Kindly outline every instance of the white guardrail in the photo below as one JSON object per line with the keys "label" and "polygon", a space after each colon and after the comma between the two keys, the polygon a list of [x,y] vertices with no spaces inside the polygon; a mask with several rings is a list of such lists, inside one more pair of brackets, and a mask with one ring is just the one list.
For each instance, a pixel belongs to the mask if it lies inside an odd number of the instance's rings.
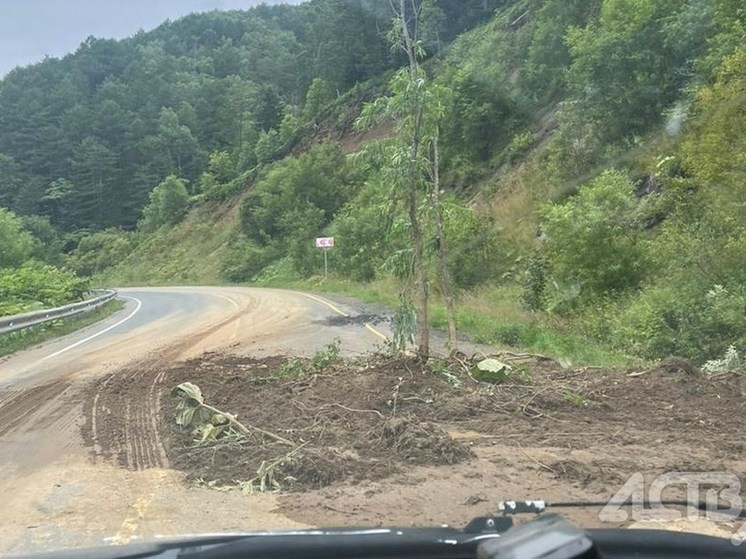
{"label": "white guardrail", "polygon": [[30,312],[11,316],[0,317],[0,335],[13,332],[44,323],[85,313],[92,311],[100,307],[117,296],[117,292],[113,290],[94,290],[95,297],[87,300],[56,308]]}

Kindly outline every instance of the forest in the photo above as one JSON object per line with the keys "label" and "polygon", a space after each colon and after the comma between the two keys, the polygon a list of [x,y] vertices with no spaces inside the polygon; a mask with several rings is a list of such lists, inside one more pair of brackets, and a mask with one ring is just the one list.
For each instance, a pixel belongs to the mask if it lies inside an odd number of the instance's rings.
{"label": "forest", "polygon": [[[372,0],[313,0],[300,5],[192,15],[122,41],[88,38],[73,55],[14,70],[0,82],[0,290],[20,273],[92,277],[98,283],[299,282],[319,286],[324,261],[312,243],[315,236],[335,236],[332,273],[361,289],[400,292],[400,311],[415,311],[421,264],[429,279],[434,325],[445,326],[442,308],[452,285],[457,327],[488,343],[545,351],[577,360],[603,360],[573,346],[603,346],[605,354],[645,360],[677,355],[712,369],[746,366],[746,180],[746,116],[746,9],[731,0],[417,0],[412,59],[398,41],[391,3]],[[414,159],[407,155],[413,136],[423,144]],[[208,262],[201,277],[191,276],[195,261]],[[413,242],[413,224],[422,229],[420,243]]]}

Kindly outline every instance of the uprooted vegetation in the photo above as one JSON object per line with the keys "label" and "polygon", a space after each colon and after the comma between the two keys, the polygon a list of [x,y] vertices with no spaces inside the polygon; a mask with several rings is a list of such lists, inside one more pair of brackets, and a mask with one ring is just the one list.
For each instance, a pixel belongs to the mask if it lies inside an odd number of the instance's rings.
{"label": "uprooted vegetation", "polygon": [[[183,387],[184,382],[198,381],[206,427],[176,425],[173,412],[183,413],[184,392],[177,405],[162,393],[162,433],[170,466],[185,472],[188,482],[225,490],[260,491],[296,491],[385,478],[416,466],[453,465],[473,458],[474,445],[568,446],[579,450],[604,441],[622,446],[663,444],[667,441],[711,448],[716,460],[742,452],[744,447],[721,440],[723,432],[737,432],[746,392],[743,376],[733,374],[710,377],[665,365],[653,370],[618,371],[594,369],[565,369],[550,360],[504,354],[493,360],[508,367],[507,375],[491,382],[477,381],[471,359],[456,359],[423,365],[404,359],[377,356],[350,360],[338,359],[321,369],[312,367],[313,361],[279,357],[260,359],[210,354],[179,365],[167,372],[169,385]],[[560,477],[566,469],[549,464],[544,468]],[[291,361],[297,363],[298,375],[283,374]],[[218,436],[204,436],[218,428]]]}

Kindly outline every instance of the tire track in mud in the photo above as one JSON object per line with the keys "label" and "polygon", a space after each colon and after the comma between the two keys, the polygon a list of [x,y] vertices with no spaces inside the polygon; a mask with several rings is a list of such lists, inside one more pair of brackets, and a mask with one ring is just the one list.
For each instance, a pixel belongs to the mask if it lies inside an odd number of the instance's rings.
{"label": "tire track in mud", "polygon": [[164,373],[151,367],[144,367],[109,374],[94,385],[94,392],[88,396],[84,405],[85,422],[82,429],[83,438],[94,459],[112,460],[119,465],[131,470],[168,467],[165,450],[162,444],[158,424],[160,405],[159,401],[163,387]]}
{"label": "tire track in mud", "polygon": [[[71,408],[79,404],[80,400],[76,395],[71,382],[65,378],[48,383],[23,389],[8,389],[0,395],[0,437],[27,431],[46,429],[65,416]],[[70,421],[68,417],[66,424]]]}
{"label": "tire track in mud", "polygon": [[62,438],[66,447],[86,448],[94,460],[108,460],[128,469],[168,468],[168,460],[161,436],[161,399],[166,393],[167,371],[185,352],[198,346],[204,340],[248,314],[257,307],[258,301],[253,298],[237,311],[205,328],[181,338],[178,342],[133,362],[123,368],[90,381],[78,380],[70,376],[34,386],[15,387],[9,386],[0,387],[0,438],[15,438],[20,440],[24,434],[34,432],[53,441]]}
{"label": "tire track in mud", "polygon": [[131,470],[169,467],[166,451],[160,435],[161,399],[168,389],[166,385],[167,370],[183,353],[226,326],[248,314],[257,304],[254,300],[242,309],[223,320],[166,348],[157,355],[131,365],[124,369],[107,375],[91,384],[84,405],[85,422],[82,427],[83,439],[94,460],[110,460],[121,466]]}

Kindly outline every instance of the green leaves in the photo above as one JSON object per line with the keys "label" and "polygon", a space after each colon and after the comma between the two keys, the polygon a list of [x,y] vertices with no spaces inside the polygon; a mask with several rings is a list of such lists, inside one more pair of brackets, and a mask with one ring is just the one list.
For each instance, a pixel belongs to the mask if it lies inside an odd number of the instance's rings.
{"label": "green leaves", "polygon": [[219,410],[205,403],[200,388],[189,381],[175,386],[171,391],[171,397],[179,400],[176,409],[176,423],[184,427],[192,427],[196,445],[205,445],[228,440],[235,441],[254,432],[269,438],[284,445],[295,446],[291,441],[257,427],[250,428],[238,421],[236,416]]}
{"label": "green leaves", "polygon": [[188,382],[185,382],[173,388],[170,394],[172,398],[180,399],[176,409],[176,424],[187,427],[194,426],[196,427],[202,425],[211,420],[213,414],[208,410],[203,407],[204,401],[201,391],[198,386]]}
{"label": "green leaves", "polygon": [[185,181],[175,176],[171,175],[155,187],[149,196],[150,202],[143,211],[143,218],[138,226],[145,232],[153,232],[164,225],[174,225],[182,219],[187,211],[189,203],[189,195],[187,191]]}
{"label": "green leaves", "polygon": [[414,343],[417,330],[417,311],[408,300],[402,297],[400,303],[395,312],[391,322],[392,325],[393,337],[390,343],[392,349],[395,353],[399,354],[404,352],[410,344]]}
{"label": "green leaves", "polygon": [[0,207],[0,269],[13,267],[21,265],[31,254],[33,247],[33,237],[23,229],[22,221],[12,212]]}
{"label": "green leaves", "polygon": [[0,269],[0,316],[15,314],[32,310],[48,308],[60,306],[83,299],[89,290],[89,283],[87,279],[81,279],[71,272],[63,270],[50,266],[40,266],[26,266],[16,269]]}
{"label": "green leaves", "polygon": [[[255,245],[274,254],[276,258],[284,254],[290,256],[297,271],[307,277],[323,264],[323,256],[314,246],[313,240],[322,233],[342,206],[354,193],[352,169],[338,146],[333,144],[323,144],[313,148],[298,158],[287,159],[272,169],[245,198],[241,205],[241,222],[243,234]],[[252,258],[257,262],[262,259]]]}
{"label": "green leaves", "polygon": [[115,229],[108,229],[82,236],[78,242],[78,246],[72,253],[68,254],[66,260],[67,264],[81,276],[90,276],[102,272],[108,268],[122,263],[131,253],[135,246],[133,234]]}
{"label": "green leaves", "polygon": [[195,444],[199,446],[211,445],[227,439],[238,440],[241,436],[234,430],[232,422],[236,419],[229,414],[223,413],[206,405],[199,387],[189,382],[185,382],[171,389],[171,397],[179,400],[175,413],[175,422],[182,427],[191,427],[195,438]]}
{"label": "green leaves", "polygon": [[549,261],[552,277],[560,285],[569,286],[576,285],[586,300],[635,287],[640,284],[646,273],[645,256],[634,221],[635,200],[631,183],[623,174],[615,171],[607,171],[595,180],[579,189],[578,194],[561,204],[550,205],[544,209],[542,227],[545,234],[543,250]]}

